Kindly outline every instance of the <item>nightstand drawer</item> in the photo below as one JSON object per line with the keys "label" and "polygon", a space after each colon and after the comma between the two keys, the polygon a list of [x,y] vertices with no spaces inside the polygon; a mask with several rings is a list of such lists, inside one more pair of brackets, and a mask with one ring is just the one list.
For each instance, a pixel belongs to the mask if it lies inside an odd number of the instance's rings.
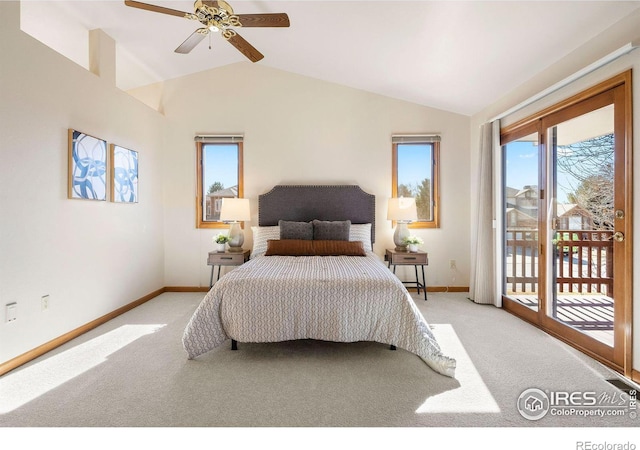
{"label": "nightstand drawer", "polygon": [[243,252],[233,253],[227,252],[223,253],[211,252],[208,255],[207,265],[214,265],[231,266],[240,265],[247,261],[249,254],[248,250]]}
{"label": "nightstand drawer", "polygon": [[428,263],[427,253],[395,253],[395,252],[391,254],[390,261],[391,265],[404,265],[402,264],[410,265],[423,264],[427,265]]}

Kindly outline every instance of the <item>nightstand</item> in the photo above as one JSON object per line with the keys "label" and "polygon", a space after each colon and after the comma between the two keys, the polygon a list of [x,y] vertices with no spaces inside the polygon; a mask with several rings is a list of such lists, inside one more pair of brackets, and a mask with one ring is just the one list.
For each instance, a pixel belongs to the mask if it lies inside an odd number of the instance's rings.
{"label": "nightstand", "polygon": [[219,252],[213,251],[208,253],[207,265],[211,265],[210,288],[213,286],[213,282],[214,270],[217,265],[218,269],[218,273],[216,281],[220,279],[221,266],[239,266],[249,260],[250,254],[250,250],[245,250],[242,252]]}
{"label": "nightstand", "polygon": [[[398,265],[413,265],[415,270],[415,282],[403,281],[403,284],[416,287],[419,296],[421,289],[423,289],[425,302],[427,299],[426,279],[425,277],[424,266],[428,264],[428,253],[420,251],[416,252],[400,252],[391,249],[387,249],[385,255],[385,259],[388,263],[389,269],[393,264],[393,273],[395,274],[397,264]],[[421,283],[418,274],[418,267],[421,267],[422,281]]]}

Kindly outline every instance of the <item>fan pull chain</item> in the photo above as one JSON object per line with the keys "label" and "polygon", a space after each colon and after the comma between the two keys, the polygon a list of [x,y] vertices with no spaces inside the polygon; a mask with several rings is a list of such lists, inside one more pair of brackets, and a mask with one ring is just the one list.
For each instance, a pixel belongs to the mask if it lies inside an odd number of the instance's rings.
{"label": "fan pull chain", "polygon": [[211,33],[208,33],[209,41],[209,48],[211,51],[212,46],[211,48]]}

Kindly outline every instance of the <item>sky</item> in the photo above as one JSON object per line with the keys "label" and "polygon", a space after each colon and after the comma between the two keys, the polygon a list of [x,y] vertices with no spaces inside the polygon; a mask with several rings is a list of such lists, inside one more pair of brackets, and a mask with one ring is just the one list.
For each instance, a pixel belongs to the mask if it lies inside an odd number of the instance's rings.
{"label": "sky", "polygon": [[516,141],[506,145],[506,186],[519,189],[526,185],[538,185],[538,145],[530,142]]}
{"label": "sky", "polygon": [[407,185],[416,185],[422,182],[425,178],[430,177],[431,171],[431,144],[398,144],[398,185],[404,184]]}
{"label": "sky", "polygon": [[[506,175],[505,184],[509,187],[519,189],[527,185],[538,185],[538,154],[539,152],[537,143],[521,141],[514,141],[506,145]],[[557,201],[560,203],[568,203],[567,194],[573,192],[578,185],[578,181],[570,175],[559,172],[557,176],[558,180],[558,197]]]}
{"label": "sky", "polygon": [[208,192],[209,186],[217,181],[221,182],[226,189],[238,185],[238,162],[237,158],[238,154],[238,148],[236,144],[222,145],[216,145],[204,145],[204,159],[203,163],[204,171],[204,191]]}

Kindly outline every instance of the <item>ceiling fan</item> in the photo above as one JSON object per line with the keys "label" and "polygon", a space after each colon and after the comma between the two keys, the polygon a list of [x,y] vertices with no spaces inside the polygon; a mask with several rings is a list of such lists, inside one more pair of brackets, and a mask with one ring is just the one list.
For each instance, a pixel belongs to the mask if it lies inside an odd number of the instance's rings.
{"label": "ceiling fan", "polygon": [[220,32],[222,36],[251,61],[256,62],[265,57],[260,52],[237,33],[234,27],[289,27],[290,23],[286,13],[246,14],[235,14],[230,5],[223,0],[195,0],[194,5],[194,12],[191,13],[131,0],[124,0],[126,6],[137,8],[149,11],[181,17],[200,22],[204,27],[198,28],[179,46],[174,50],[178,53],[187,54],[204,38],[214,32]]}

